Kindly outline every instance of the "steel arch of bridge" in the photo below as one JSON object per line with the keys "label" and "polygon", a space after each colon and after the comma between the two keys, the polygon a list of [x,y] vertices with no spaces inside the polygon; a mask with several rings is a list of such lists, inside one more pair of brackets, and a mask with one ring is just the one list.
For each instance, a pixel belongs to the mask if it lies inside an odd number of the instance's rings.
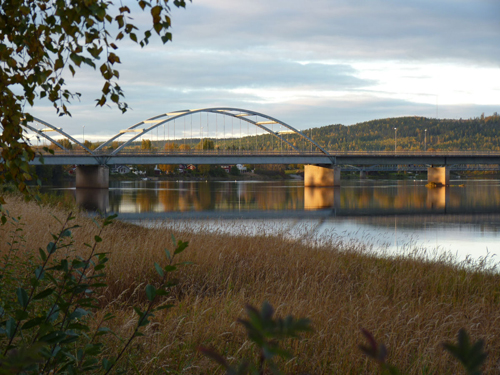
{"label": "steel arch of bridge", "polygon": [[[164,113],[142,121],[126,129],[121,131],[99,146],[96,150],[100,150],[124,134],[136,131],[138,134],[122,144],[109,155],[115,155],[121,151],[126,146],[145,134],[169,122],[185,116],[192,115],[196,113],[209,113],[220,114],[226,116],[243,120],[255,126],[264,130],[287,144],[296,151],[300,151],[278,133],[280,132],[275,132],[264,125],[276,124],[281,125],[297,134],[312,144],[328,157],[331,157],[330,154],[314,141],[298,130],[287,124],[273,117],[257,112],[238,108],[222,107],[215,107],[209,108],[186,110]],[[256,116],[269,120],[267,121],[253,121],[247,116]],[[137,131],[135,129],[141,126],[150,123],[154,124],[147,128]]]}
{"label": "steel arch of bridge", "polygon": [[[80,146],[95,157],[100,159],[103,156],[102,151],[108,145],[125,134],[134,132],[138,133],[126,141],[107,156],[113,156],[117,154],[127,146],[142,136],[163,125],[179,118],[197,113],[210,113],[222,115],[243,120],[267,132],[273,136],[284,142],[295,151],[300,152],[300,150],[295,147],[280,134],[265,126],[275,124],[280,125],[290,130],[304,139],[313,145],[331,160],[332,164],[335,164],[335,157],[331,155],[323,148],[309,137],[297,129],[273,117],[254,111],[244,109],[227,107],[216,107],[210,108],[184,110],[165,113],[146,119],[133,125],[126,129],[121,131],[103,143],[93,151],[60,129],[44,121],[34,117],[34,121],[46,126],[51,131],[55,131]],[[26,127],[53,143],[62,149],[67,150],[60,143],[45,134],[45,130],[39,130],[26,124]],[[255,116],[268,120],[266,121],[254,121],[248,116]],[[151,124],[153,124],[144,129],[139,127]]]}
{"label": "steel arch of bridge", "polygon": [[58,142],[46,134],[44,134],[48,131],[54,131],[60,134],[70,140],[74,143],[80,146],[88,152],[95,156],[95,154],[83,144],[62,130],[36,117],[32,117],[33,121],[42,124],[48,128],[40,130],[26,123],[24,126],[39,135],[43,137],[52,143],[64,150],[68,150]]}

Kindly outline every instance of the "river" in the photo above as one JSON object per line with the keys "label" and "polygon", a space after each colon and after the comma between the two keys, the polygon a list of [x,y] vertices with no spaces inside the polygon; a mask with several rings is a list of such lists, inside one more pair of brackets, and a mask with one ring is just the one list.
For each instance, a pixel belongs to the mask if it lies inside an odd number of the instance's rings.
{"label": "river", "polygon": [[305,188],[302,181],[253,182],[245,181],[131,181],[111,182],[110,190],[77,190],[73,187],[47,187],[46,189],[74,197],[78,203],[92,211],[97,209],[108,214],[118,213],[120,219],[135,222],[141,225],[169,225],[181,221],[195,230],[200,227],[251,234],[258,228],[266,227],[269,232],[285,232],[296,239],[314,233],[315,240],[366,245],[372,251],[397,255],[403,252],[426,251],[437,258],[445,253],[454,254],[457,260],[470,260],[477,262],[487,258],[492,262],[496,262],[496,253],[500,254],[500,179],[468,179],[452,180],[450,187],[428,189],[425,180],[399,180],[345,179],[340,188]]}

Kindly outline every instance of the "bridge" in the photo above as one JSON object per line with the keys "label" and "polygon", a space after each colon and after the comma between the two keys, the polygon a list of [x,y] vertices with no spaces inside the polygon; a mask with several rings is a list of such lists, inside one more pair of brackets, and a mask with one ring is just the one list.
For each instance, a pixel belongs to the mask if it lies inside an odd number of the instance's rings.
{"label": "bridge", "polygon": [[[466,152],[406,151],[346,152],[326,150],[313,140],[313,129],[301,131],[273,117],[250,110],[226,107],[217,107],[170,112],[149,118],[120,131],[94,149],[88,148],[84,140],[80,141],[63,130],[37,118],[25,127],[38,142],[41,136],[59,149],[52,154],[46,154],[35,159],[31,164],[62,165],[77,165],[77,187],[107,188],[109,184],[109,165],[132,164],[213,164],[217,165],[238,164],[305,164],[305,186],[339,186],[341,169],[372,170],[386,166],[410,166],[427,169],[429,181],[441,185],[448,185],[450,167],[460,165],[500,165],[500,152]],[[138,150],[133,147],[135,143],[143,141],[146,134],[154,141],[155,130],[157,144],[164,144],[163,150]],[[55,132],[76,146],[78,150],[69,150],[62,141],[49,136],[47,132]],[[263,151],[256,142],[258,135],[268,135],[267,147]],[[159,130],[163,130],[163,141],[159,135]],[[193,118],[196,130],[193,134]],[[193,148],[198,141],[198,148]]]}

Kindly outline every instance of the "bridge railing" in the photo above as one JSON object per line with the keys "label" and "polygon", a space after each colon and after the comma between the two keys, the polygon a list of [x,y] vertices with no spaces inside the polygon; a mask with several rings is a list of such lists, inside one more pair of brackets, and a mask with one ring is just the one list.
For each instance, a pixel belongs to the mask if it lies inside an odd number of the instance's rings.
{"label": "bridge railing", "polygon": [[[244,150],[234,149],[203,150],[197,149],[185,150],[175,149],[173,150],[124,150],[114,156],[131,156],[129,155],[141,156],[156,155],[154,156],[169,155],[316,155],[320,156],[325,155],[319,151],[272,150]],[[395,151],[347,151],[327,150],[333,156],[386,156],[390,157],[421,156],[435,157],[444,156],[460,156],[464,157],[469,156],[500,156],[500,151]],[[85,150],[80,149],[72,150],[60,150],[54,150],[54,155],[91,156],[103,156],[110,155],[112,151],[106,150],[95,151],[91,155]],[[46,157],[52,154],[42,152]]]}

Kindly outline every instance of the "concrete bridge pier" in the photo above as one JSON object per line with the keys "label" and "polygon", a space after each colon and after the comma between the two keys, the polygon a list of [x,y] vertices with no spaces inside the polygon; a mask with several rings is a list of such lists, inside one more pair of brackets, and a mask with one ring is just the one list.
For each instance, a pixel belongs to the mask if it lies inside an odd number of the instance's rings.
{"label": "concrete bridge pier", "polygon": [[449,167],[445,166],[446,167],[436,167],[432,166],[427,169],[427,178],[429,183],[435,183],[436,185],[443,186],[449,186],[450,180],[450,172]]}
{"label": "concrete bridge pier", "polygon": [[360,179],[366,179],[368,174],[369,173],[363,170],[361,170],[360,173]]}
{"label": "concrete bridge pier", "polygon": [[304,165],[304,187],[327,187],[340,186],[340,173],[341,169],[339,167],[335,167],[331,165]]}
{"label": "concrete bridge pier", "polygon": [[78,165],[76,168],[76,188],[99,189],[109,189],[109,168],[104,165]]}

